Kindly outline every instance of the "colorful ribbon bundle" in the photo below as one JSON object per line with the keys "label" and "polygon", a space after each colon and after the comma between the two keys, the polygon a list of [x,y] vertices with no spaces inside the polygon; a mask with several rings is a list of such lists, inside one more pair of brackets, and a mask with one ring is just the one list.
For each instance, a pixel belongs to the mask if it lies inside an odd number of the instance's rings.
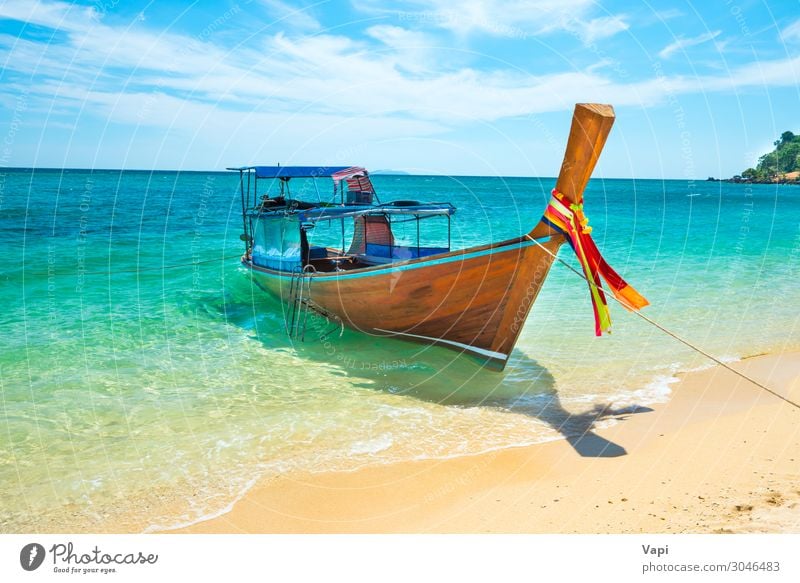
{"label": "colorful ribbon bundle", "polygon": [[610,332],[611,320],[600,277],[604,278],[611,291],[624,307],[630,310],[637,310],[648,305],[648,301],[623,279],[602,257],[591,236],[592,228],[588,226],[588,221],[583,212],[583,203],[571,203],[558,189],[553,189],[550,203],[546,209],[542,221],[566,237],[576,254],[589,284],[595,320],[595,332],[598,337],[604,332]]}

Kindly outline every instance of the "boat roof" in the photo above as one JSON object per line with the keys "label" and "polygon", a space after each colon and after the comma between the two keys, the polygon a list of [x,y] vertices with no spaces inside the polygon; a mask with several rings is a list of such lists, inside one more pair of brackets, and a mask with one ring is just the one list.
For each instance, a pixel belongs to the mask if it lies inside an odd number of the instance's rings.
{"label": "boat roof", "polygon": [[415,205],[394,206],[390,203],[366,207],[362,205],[356,206],[322,207],[300,211],[297,216],[301,222],[308,221],[312,222],[329,218],[352,217],[367,215],[398,215],[407,214],[420,216],[425,215],[452,215],[456,209],[451,203],[423,203]]}
{"label": "boat roof", "polygon": [[246,166],[242,167],[238,167],[226,168],[230,170],[243,172],[246,171],[254,171],[256,178],[320,178],[331,177],[336,178],[336,174],[346,174],[353,175],[359,173],[367,174],[365,168],[354,166]]}
{"label": "boat roof", "polygon": [[[366,206],[362,205],[332,206],[323,206],[295,211],[297,218],[300,222],[314,222],[333,218],[354,217],[366,215],[413,215],[420,216],[451,215],[455,213],[456,209],[451,203],[423,203],[398,206],[388,202],[387,204]],[[287,217],[285,209],[276,209],[274,210],[255,212],[259,215],[273,215],[277,217]]]}

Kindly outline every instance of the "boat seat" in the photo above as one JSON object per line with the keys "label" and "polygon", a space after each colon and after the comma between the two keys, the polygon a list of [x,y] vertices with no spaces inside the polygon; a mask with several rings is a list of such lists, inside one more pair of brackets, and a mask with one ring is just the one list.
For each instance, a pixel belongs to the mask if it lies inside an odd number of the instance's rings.
{"label": "boat seat", "polygon": [[390,246],[394,244],[394,238],[392,233],[391,226],[386,216],[382,215],[369,215],[356,217],[354,223],[354,233],[352,242],[348,253],[358,255],[364,255],[367,251],[366,246],[369,244],[377,244]]}
{"label": "boat seat", "polygon": [[311,260],[320,259],[325,259],[328,255],[328,250],[326,247],[316,246],[312,246],[309,251],[309,259]]}

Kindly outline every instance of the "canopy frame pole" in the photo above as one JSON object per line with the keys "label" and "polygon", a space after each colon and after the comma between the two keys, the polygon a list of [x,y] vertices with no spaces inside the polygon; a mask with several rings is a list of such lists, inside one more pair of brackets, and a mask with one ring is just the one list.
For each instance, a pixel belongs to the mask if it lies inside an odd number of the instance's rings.
{"label": "canopy frame pole", "polygon": [[391,235],[389,247],[389,257],[392,258],[394,257],[394,239],[393,224],[392,217],[386,213],[382,213],[387,222]]}
{"label": "canopy frame pole", "polygon": [[249,201],[250,203],[250,199],[251,177],[251,171],[247,169],[247,177],[246,204],[246,208],[250,207]]}
{"label": "canopy frame pole", "polygon": [[451,248],[451,216],[448,212],[447,216],[448,236],[447,246],[448,250],[449,252]]}
{"label": "canopy frame pole", "polygon": [[416,221],[417,243],[417,258],[419,258],[420,254],[420,219],[419,215],[415,215]]}
{"label": "canopy frame pole", "polygon": [[[249,235],[247,223],[246,208],[244,189],[244,180],[243,171],[239,170],[240,178],[240,190],[242,210],[243,232],[245,248],[245,255],[249,254],[250,246]],[[248,184],[249,182],[249,170],[248,172]],[[249,191],[249,183],[248,185],[248,193]]]}
{"label": "canopy frame pole", "polygon": [[322,204],[321,197],[321,195],[320,195],[316,179],[312,179],[313,185],[314,183],[315,190],[317,197],[319,203]]}

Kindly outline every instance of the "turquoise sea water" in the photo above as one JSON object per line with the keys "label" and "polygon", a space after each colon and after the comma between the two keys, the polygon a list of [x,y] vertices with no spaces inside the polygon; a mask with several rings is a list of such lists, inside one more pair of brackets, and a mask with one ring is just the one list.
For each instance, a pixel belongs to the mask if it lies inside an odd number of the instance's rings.
{"label": "turquoise sea water", "polygon": [[[255,287],[235,257],[242,252],[238,177],[224,173],[42,171],[0,172],[0,528],[1,532],[152,529],[191,522],[222,511],[256,480],[297,470],[322,471],[419,458],[452,456],[564,438],[613,421],[613,413],[667,399],[673,373],[706,364],[682,346],[613,304],[614,334],[595,339],[586,284],[556,264],[528,320],[505,373],[490,372],[448,350],[373,338],[352,332],[296,344],[283,333],[282,307]],[[598,245],[611,263],[653,303],[646,314],[721,357],[733,359],[757,353],[799,348],[800,187],[679,181],[594,180],[586,193],[586,208]],[[376,176],[373,181],[383,198],[453,202],[459,209],[452,222],[453,247],[465,247],[527,233],[543,210],[553,179]],[[575,264],[567,246],[560,255]]]}

